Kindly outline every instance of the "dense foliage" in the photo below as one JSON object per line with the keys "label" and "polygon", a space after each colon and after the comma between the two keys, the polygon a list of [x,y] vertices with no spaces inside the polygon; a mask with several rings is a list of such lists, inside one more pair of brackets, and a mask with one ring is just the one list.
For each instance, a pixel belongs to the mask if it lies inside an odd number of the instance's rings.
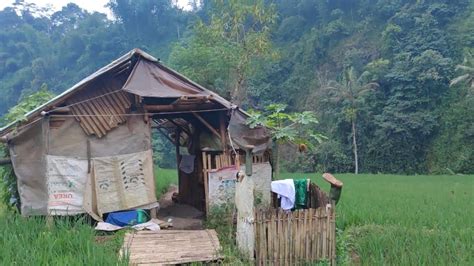
{"label": "dense foliage", "polygon": [[[8,124],[18,120],[23,119],[25,114],[51,99],[55,95],[49,91],[46,84],[42,84],[39,90],[23,98],[16,106],[12,107],[9,111],[3,118],[3,122]],[[0,175],[2,182],[0,182],[0,197],[1,199],[0,204],[2,204],[8,208],[14,210],[20,207],[20,198],[18,192],[16,176],[11,165],[5,165],[0,168]],[[0,156],[3,158],[10,157],[10,153],[5,144],[0,147]]]}
{"label": "dense foliage", "polygon": [[[291,170],[354,171],[356,161],[360,172],[418,173],[428,172],[474,173],[474,157],[472,63],[474,40],[474,2],[467,0],[396,1],[378,0],[350,1],[300,0],[249,1],[241,0],[205,0],[191,12],[182,11],[169,0],[143,0],[137,1],[111,0],[108,5],[116,18],[110,21],[104,14],[87,12],[72,3],[55,13],[18,1],[18,5],[0,11],[0,92],[3,100],[0,104],[0,112],[4,113],[21,99],[38,90],[43,82],[55,93],[61,92],[93,71],[134,47],[138,47],[158,56],[165,62],[204,85],[247,107],[263,110],[266,105],[277,103],[286,104],[290,112],[314,111],[320,121],[317,130],[330,138],[310,154],[311,161],[287,154],[285,161],[295,160],[300,166]],[[378,85],[368,93],[360,93],[369,83]]]}
{"label": "dense foliage", "polygon": [[323,135],[313,130],[319,122],[315,116],[315,114],[309,111],[305,111],[300,113],[286,113],[285,110],[288,106],[281,104],[271,104],[266,106],[264,112],[260,112],[252,110],[251,109],[249,118],[247,120],[248,125],[252,128],[259,126],[263,126],[267,128],[271,134],[274,145],[273,144],[274,164],[273,163],[274,172],[278,178],[280,171],[281,145],[288,144],[298,147],[299,152],[303,153],[316,148],[316,144],[320,144],[322,141],[328,139]]}

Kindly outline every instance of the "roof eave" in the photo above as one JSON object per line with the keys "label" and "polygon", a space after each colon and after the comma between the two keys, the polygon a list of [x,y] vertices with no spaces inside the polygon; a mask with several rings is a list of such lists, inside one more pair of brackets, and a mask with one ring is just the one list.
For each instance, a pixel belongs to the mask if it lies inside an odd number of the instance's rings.
{"label": "roof eave", "polygon": [[133,56],[138,55],[150,61],[158,62],[158,59],[143,51],[141,49],[135,48],[122,56],[103,67],[92,74],[83,79],[70,88],[58,95],[53,98],[47,102],[41,105],[29,112],[24,115],[24,117],[13,122],[0,129],[0,136],[4,136],[13,130],[14,126],[24,120],[29,121],[33,118],[41,114],[41,112],[48,108],[53,106],[80,88],[86,85],[93,80],[102,75],[113,69],[117,66],[131,59]]}

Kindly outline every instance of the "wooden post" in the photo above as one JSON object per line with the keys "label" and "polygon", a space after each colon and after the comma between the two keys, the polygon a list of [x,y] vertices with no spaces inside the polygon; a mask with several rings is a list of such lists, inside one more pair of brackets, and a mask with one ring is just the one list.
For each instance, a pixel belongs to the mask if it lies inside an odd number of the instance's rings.
{"label": "wooden post", "polygon": [[209,214],[209,196],[208,179],[208,171],[206,171],[204,177],[204,183],[205,201],[205,211],[207,217]]}
{"label": "wooden post", "polygon": [[177,168],[178,180],[178,191],[179,199],[181,199],[183,191],[182,190],[182,186],[183,186],[180,174],[179,163],[180,165],[180,137],[181,133],[179,128],[177,128],[175,132],[175,148]]}
{"label": "wooden post", "polygon": [[88,174],[91,173],[91,148],[90,141],[91,140],[87,139],[86,144],[87,156],[88,168],[87,172]]}
{"label": "wooden post", "polygon": [[179,111],[188,112],[192,112],[195,110],[209,110],[214,109],[218,106],[214,104],[208,104],[205,103],[201,104],[197,104],[175,105],[144,105],[144,109],[150,112],[175,112]]}
{"label": "wooden post", "polygon": [[215,135],[220,138],[221,138],[221,136],[214,127],[211,126],[203,117],[198,114],[194,112],[192,114],[202,123]]}
{"label": "wooden post", "polygon": [[150,215],[152,219],[156,219],[157,217],[157,211],[155,207],[151,209],[150,210]]}
{"label": "wooden post", "polygon": [[253,157],[252,153],[254,146],[248,145],[250,146],[245,147],[246,158],[245,165],[245,172],[247,176],[251,176],[253,171],[252,170],[253,161]]}
{"label": "wooden post", "polygon": [[220,137],[221,139],[222,149],[224,153],[224,155],[227,155],[227,149],[226,136],[225,119],[225,114],[222,112],[220,112],[219,115]]}

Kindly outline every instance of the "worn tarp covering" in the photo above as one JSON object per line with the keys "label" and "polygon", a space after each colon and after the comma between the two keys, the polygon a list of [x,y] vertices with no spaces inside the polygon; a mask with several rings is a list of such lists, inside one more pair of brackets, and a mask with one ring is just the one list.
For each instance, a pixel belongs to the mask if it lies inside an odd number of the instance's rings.
{"label": "worn tarp covering", "polygon": [[[79,124],[74,117],[67,117],[64,121],[61,126],[54,128],[50,128],[49,133],[46,137],[48,145],[48,149],[46,153],[52,155],[78,158],[87,159],[87,141],[88,137],[82,129]],[[115,130],[119,130],[118,128]]]}
{"label": "worn tarp covering", "polygon": [[93,178],[94,176],[94,169],[95,168],[91,167],[90,172],[87,177],[83,198],[83,207],[84,211],[88,213],[91,217],[97,221],[103,221],[102,217],[98,214],[97,204],[97,200],[96,191]]}
{"label": "worn tarp covering", "polygon": [[245,149],[249,146],[253,146],[253,154],[261,154],[266,150],[271,148],[271,138],[270,133],[267,128],[260,126],[253,128],[251,128],[248,126],[246,121],[248,116],[244,113],[238,109],[233,109],[231,114],[231,118],[229,122],[228,129],[230,135],[234,144],[237,144],[240,148]]}
{"label": "worn tarp covering", "polygon": [[87,136],[77,122],[73,117],[67,117],[62,125],[58,128],[51,128],[49,133],[48,144],[48,155],[67,156],[81,158],[87,158],[87,141],[90,140],[90,153],[91,157],[101,157],[113,155],[126,154],[143,151],[147,150],[151,148],[151,134],[150,125],[145,122],[142,116],[137,116],[133,115],[128,117],[127,122],[112,130],[106,135],[100,139],[93,136]]}
{"label": "worn tarp covering", "polygon": [[69,157],[48,155],[46,157],[47,166],[46,177],[47,175],[48,201],[48,213],[55,215],[74,215],[84,213],[83,204],[83,199],[85,184],[87,177],[88,165],[88,161],[84,159],[78,159]]}
{"label": "worn tarp covering", "polygon": [[[151,135],[150,127],[141,116],[130,116],[126,123],[114,129],[101,139],[91,136],[87,136],[73,117],[66,117],[59,127],[50,128],[48,119],[44,118],[27,126],[9,134],[9,147],[13,165],[17,180],[21,204],[21,211],[23,216],[52,214],[56,215],[72,214],[64,209],[72,210],[76,208],[74,202],[68,208],[64,204],[59,208],[54,208],[51,199],[54,193],[48,185],[48,180],[55,180],[55,182],[71,181],[63,170],[79,166],[78,161],[82,161],[80,169],[81,182],[84,186],[84,201],[89,202],[88,209],[93,210],[95,192],[91,186],[90,180],[84,174],[84,168],[87,164],[87,142],[90,141],[90,154],[91,158],[143,152],[151,149]],[[59,161],[71,163],[63,166],[59,170]],[[61,160],[48,160],[48,158],[61,158]],[[52,165],[56,170],[47,168]],[[62,181],[58,179],[63,174]],[[50,211],[48,213],[48,202]]]}
{"label": "worn tarp covering", "polygon": [[194,96],[201,95],[206,96],[210,94],[197,88],[173,75],[161,68],[153,62],[146,60],[139,60],[136,64],[128,79],[122,88],[123,90],[140,96],[147,97],[170,98],[177,98],[183,96]]}
{"label": "worn tarp covering", "polygon": [[26,216],[31,215],[43,215],[47,214],[48,192],[46,182],[46,166],[44,154],[45,154],[45,142],[43,138],[43,122],[40,120],[18,131],[18,134],[10,134],[11,139],[9,145],[11,159],[17,180],[18,190],[21,202],[21,213]]}
{"label": "worn tarp covering", "polygon": [[18,120],[0,129],[0,135],[4,135],[12,131],[15,125],[28,123],[34,119],[40,116],[42,111],[48,111],[59,106],[72,96],[81,91],[90,88],[93,83],[107,75],[111,75],[115,77],[119,73],[129,73],[124,71],[127,66],[134,66],[132,72],[128,77],[126,84],[123,86],[123,90],[130,92],[136,95],[147,97],[170,98],[175,98],[183,96],[208,96],[212,95],[212,100],[229,109],[236,107],[225,99],[212,91],[206,89],[170,68],[163,65],[154,57],[139,49],[134,49],[105,66],[49,101],[35,109],[25,115],[26,120]]}
{"label": "worn tarp covering", "polygon": [[94,173],[93,177],[97,200],[97,209],[100,216],[105,213],[133,208],[142,205],[152,203],[156,201],[155,189],[153,172],[152,151],[147,151],[122,155],[94,158],[93,161]]}

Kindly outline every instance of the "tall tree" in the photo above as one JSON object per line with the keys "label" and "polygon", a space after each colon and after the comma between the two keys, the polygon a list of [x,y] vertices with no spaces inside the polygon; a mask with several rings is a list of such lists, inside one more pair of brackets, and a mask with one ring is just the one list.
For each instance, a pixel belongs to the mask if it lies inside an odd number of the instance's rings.
{"label": "tall tree", "polygon": [[357,120],[359,105],[363,103],[361,100],[364,94],[373,90],[379,87],[379,84],[375,82],[368,82],[364,80],[365,75],[360,75],[358,78],[353,67],[350,67],[343,73],[343,77],[341,81],[331,81],[325,86],[322,89],[327,91],[327,95],[334,101],[343,105],[343,111],[346,118],[351,124],[351,129],[352,147],[354,159],[354,173],[359,174],[359,166],[357,132]]}
{"label": "tall tree", "polygon": [[270,35],[272,27],[276,19],[275,6],[266,4],[264,0],[251,1],[239,0],[213,0],[209,21],[198,20],[194,27],[194,36],[176,46],[171,55],[171,63],[191,77],[202,83],[216,86],[217,77],[212,74],[224,75],[227,82],[221,85],[226,87],[220,91],[226,91],[234,103],[240,104],[245,97],[247,92],[246,88],[248,80],[254,73],[260,62],[275,55],[271,42]]}

